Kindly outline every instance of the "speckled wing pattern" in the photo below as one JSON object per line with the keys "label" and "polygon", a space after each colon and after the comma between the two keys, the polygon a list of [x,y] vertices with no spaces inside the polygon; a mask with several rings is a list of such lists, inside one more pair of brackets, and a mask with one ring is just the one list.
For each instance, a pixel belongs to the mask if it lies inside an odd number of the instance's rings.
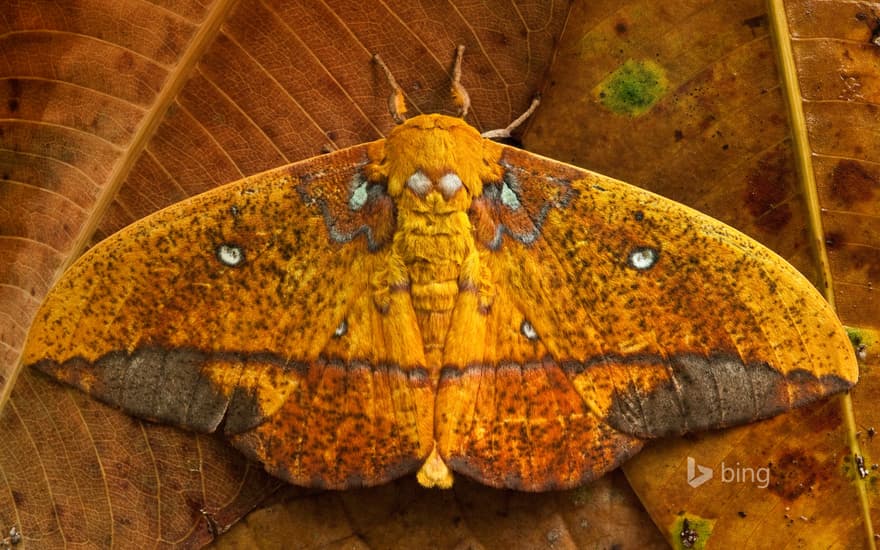
{"label": "speckled wing pattern", "polygon": [[599,476],[639,450],[646,439],[750,422],[849,388],[858,376],[851,346],[833,311],[802,275],[771,251],[716,220],[639,188],[515,149],[503,149],[504,180],[486,194],[494,202],[471,211],[493,280],[494,303],[476,331],[471,325],[471,340],[484,340],[466,364],[444,366],[439,382],[435,422],[439,452],[450,468],[493,486],[537,490],[576,486]]}
{"label": "speckled wing pattern", "polygon": [[219,431],[270,472],[297,484],[338,488],[383,482],[417,470],[432,447],[433,390],[421,365],[401,361],[396,341],[385,319],[414,323],[404,304],[381,316],[374,306],[368,279],[384,256],[367,248],[383,246],[393,227],[393,205],[382,195],[366,196],[355,213],[346,206],[366,158],[367,144],[235,182],[169,207],[116,233],[80,258],[48,296],[33,325],[23,361],[137,416],[204,432]]}
{"label": "speckled wing pattern", "polygon": [[[570,487],[592,480],[638,451],[646,439],[756,420],[850,387],[858,377],[851,347],[833,312],[806,280],[781,258],[734,230],[691,209],[620,182],[512,148],[484,144],[491,157],[472,166],[501,178],[483,184],[463,216],[479,254],[468,256],[470,279],[459,279],[440,366],[423,352],[418,314],[432,323],[430,312],[414,313],[411,287],[388,274],[396,240],[398,205],[365,166],[380,166],[381,141],[305,161],[230,184],[165,209],[117,233],[81,257],[48,296],[33,325],[24,354],[24,362],[138,416],[204,432],[219,431],[271,473],[297,484],[329,488],[375,485],[418,470],[434,448],[449,468],[493,486],[532,490]],[[421,190],[428,176],[417,171],[408,188]],[[459,189],[476,186],[463,170]],[[435,132],[434,119],[423,119],[424,128]],[[422,280],[419,292],[431,291],[431,282]],[[435,119],[458,132],[455,121]],[[444,209],[438,194],[425,196]],[[435,215],[418,211],[427,225]]]}

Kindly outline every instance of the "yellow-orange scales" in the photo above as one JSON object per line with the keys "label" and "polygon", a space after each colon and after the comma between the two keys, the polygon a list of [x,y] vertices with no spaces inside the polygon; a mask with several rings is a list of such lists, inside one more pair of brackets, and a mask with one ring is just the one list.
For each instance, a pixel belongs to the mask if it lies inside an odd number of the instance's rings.
{"label": "yellow-orange scales", "polygon": [[753,421],[851,387],[858,375],[850,342],[832,310],[810,283],[783,259],[738,231],[684,206],[604,176],[492,142],[460,118],[433,114],[406,119],[384,139],[279,168],[218,188],[165,209],[122,230],[83,255],[51,291],[32,326],[23,361],[139,416],[209,433],[220,428],[233,444],[277,475],[294,483],[334,488],[376,484],[417,471],[423,485],[449,486],[454,470],[491,485],[536,490],[574,486],[595,478],[638,451],[647,438]]}

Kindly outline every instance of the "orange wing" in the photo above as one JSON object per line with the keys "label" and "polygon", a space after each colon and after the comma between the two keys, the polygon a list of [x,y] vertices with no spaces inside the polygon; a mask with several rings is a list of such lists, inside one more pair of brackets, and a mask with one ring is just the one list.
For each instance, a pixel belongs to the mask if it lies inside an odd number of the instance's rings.
{"label": "orange wing", "polygon": [[387,315],[377,314],[370,277],[385,264],[386,246],[394,230],[394,205],[381,189],[367,183],[361,171],[367,160],[367,144],[245,179],[169,207],[122,230],[83,255],[52,290],[35,319],[24,354],[24,362],[138,416],[205,432],[221,429],[246,454],[264,463],[269,472],[295,483],[336,488],[380,483],[418,469],[432,448],[433,389],[424,368],[421,341],[407,341],[396,328],[416,321],[409,301],[398,296]]}
{"label": "orange wing", "polygon": [[507,147],[501,158],[507,174],[473,203],[472,221],[485,248],[481,258],[492,275],[493,302],[487,314],[479,313],[463,294],[456,306],[445,356],[459,358],[441,372],[435,418],[439,453],[450,468],[493,486],[538,490],[576,486],[602,474],[638,451],[645,439],[754,421],[848,388],[857,380],[857,366],[850,342],[832,310],[811,284],[782,258],[733,229],[698,212],[633,186]]}
{"label": "orange wing", "polygon": [[416,470],[428,457],[436,440],[441,458],[454,469],[492,485],[535,490],[576,485],[600,475],[637,451],[646,438],[751,421],[849,387],[856,379],[855,361],[848,341],[833,313],[808,282],[778,256],[724,225],[687,208],[625,184],[508,148],[501,149],[504,180],[486,183],[470,209],[487,288],[459,293],[444,349],[436,396],[410,295],[402,289],[383,293],[395,220],[394,202],[365,176],[368,144],[262,174],[174,205],[119,232],[83,256],[51,291],[33,324],[23,361],[133,414],[209,433],[221,428],[233,443],[276,475],[298,484],[338,488],[379,483]]}

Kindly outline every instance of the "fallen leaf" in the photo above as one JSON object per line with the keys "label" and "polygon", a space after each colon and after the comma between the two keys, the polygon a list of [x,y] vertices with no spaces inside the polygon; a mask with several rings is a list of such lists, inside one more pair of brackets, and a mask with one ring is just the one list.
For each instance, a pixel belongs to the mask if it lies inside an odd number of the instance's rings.
{"label": "fallen leaf", "polygon": [[[878,50],[870,41],[878,22],[876,7],[832,2],[786,2],[789,30],[774,38],[774,19],[762,2],[659,4],[639,1],[578,6],[557,54],[544,107],[524,140],[529,148],[635,183],[714,215],[777,250],[824,290],[832,287],[842,321],[855,326],[875,329],[880,321],[871,286],[880,274],[876,224],[863,222],[876,211],[879,151],[868,127],[877,119],[878,90],[873,67]],[[645,506],[672,546],[681,547],[684,519],[696,534],[696,547],[797,547],[806,543],[826,547],[873,546],[870,524],[876,509],[872,478],[859,476],[856,456],[863,462],[869,453],[859,448],[853,416],[873,418],[872,373],[866,368],[852,398],[844,397],[752,425],[661,442],[642,452],[622,468]],[[652,99],[650,109],[622,113],[606,105],[595,91],[615,72],[639,62],[663,77],[639,81],[663,83],[664,93],[642,90]],[[781,80],[780,62],[787,42],[793,49],[791,76],[800,91]],[[786,113],[791,103],[803,107],[802,119]]]}

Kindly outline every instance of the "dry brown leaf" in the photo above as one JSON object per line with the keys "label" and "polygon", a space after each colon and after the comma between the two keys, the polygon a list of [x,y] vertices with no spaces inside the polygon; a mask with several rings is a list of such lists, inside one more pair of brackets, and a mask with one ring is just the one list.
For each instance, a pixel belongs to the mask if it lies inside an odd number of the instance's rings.
{"label": "dry brown leaf", "polygon": [[[813,256],[775,58],[764,5],[755,1],[711,3],[592,2],[586,5],[514,6],[334,3],[311,6],[253,1],[154,5],[96,0],[58,4],[47,1],[8,6],[0,35],[7,109],[0,123],[1,200],[15,209],[0,211],[0,245],[9,261],[0,266],[1,385],[7,387],[32,315],[54,278],[90,243],[163,206],[247,174],[378,137],[392,125],[385,106],[386,82],[369,64],[371,52],[381,51],[413,105],[426,112],[447,110],[448,70],[454,46],[468,45],[464,81],[474,102],[474,121],[483,129],[502,127],[525,107],[548,65],[566,20],[567,25],[541,109],[526,137],[530,149],[632,182],[695,206],[757,237],[817,280],[822,275]],[[0,498],[0,528],[18,526],[28,547],[86,542],[95,545],[201,545],[272,491],[274,483],[215,440],[138,422],[34,375],[23,373],[0,417],[6,444],[0,458],[6,497]],[[790,544],[829,525],[845,527],[830,542],[856,540],[863,528],[850,466],[839,405],[830,404],[751,427],[659,445],[627,472],[666,538],[676,540],[679,512],[697,510],[714,520],[713,542],[759,536],[773,529]],[[230,535],[233,547],[303,538],[303,547],[465,546],[566,548],[657,541],[657,533],[616,477],[592,487],[545,496],[492,491],[462,481],[452,493],[419,490],[410,479],[372,490],[318,494],[294,490],[247,521],[253,531]],[[838,85],[815,94],[839,101],[808,105],[815,164],[837,297],[845,322],[877,327],[878,311],[869,286],[877,278],[876,231],[862,221],[875,213],[878,153],[863,115],[877,112],[877,80],[864,66],[878,55],[868,44],[877,31],[877,12],[870,5],[817,2],[789,8],[800,79]],[[593,95],[603,79],[631,58],[661,66],[669,88],[647,114],[635,117],[612,115]],[[775,459],[776,505],[737,506],[766,496],[734,485],[697,492],[686,485],[684,459],[688,452],[703,464],[732,460],[751,467]],[[854,393],[869,470],[873,410],[865,405],[875,393],[869,378]],[[832,430],[819,436],[804,455],[807,432]],[[813,37],[840,37],[823,50]],[[804,490],[800,475],[815,480]],[[299,535],[276,529],[282,522]],[[832,69],[840,82],[822,76]]]}
{"label": "dry brown leaf", "polygon": [[[875,69],[880,47],[872,41],[880,22],[876,5],[832,2],[787,2],[790,36],[801,93],[780,83],[777,58],[780,47],[770,32],[771,22],[763,2],[663,4],[637,1],[577,5],[550,76],[544,109],[535,119],[525,144],[539,152],[612,175],[683,202],[728,222],[778,251],[822,287],[830,280],[845,324],[875,329],[880,321],[871,286],[880,274],[876,219],[879,151],[873,138],[880,96]],[[854,457],[872,454],[855,446],[851,401],[845,397],[754,425],[658,443],[624,466],[627,476],[657,525],[674,545],[680,545],[683,518],[698,535],[697,546],[719,547],[849,547],[872,544],[863,503],[870,502],[871,516],[876,515],[872,470],[861,486]],[[653,101],[652,90],[663,87],[648,110],[634,115],[615,111],[596,90],[608,90],[608,75],[637,62],[657,78],[635,88],[636,100]],[[872,373],[867,369],[852,397],[859,425],[873,425]],[[711,467],[715,477],[694,488],[688,482],[688,457],[698,466]],[[806,126],[800,127],[787,113],[786,100],[804,105]],[[793,136],[808,136],[806,154],[799,152]],[[831,271],[823,270],[824,243],[830,251]],[[819,188],[819,205],[809,196]],[[816,230],[817,221],[825,226],[825,234]],[[816,183],[803,177],[814,172]]]}
{"label": "dry brown leaf", "polygon": [[215,544],[215,548],[268,547],[393,549],[429,547],[511,550],[539,548],[569,549],[580,548],[665,548],[663,539],[644,514],[622,475],[617,471],[592,484],[576,490],[533,494],[490,489],[461,478],[450,491],[424,490],[412,479],[403,479],[375,489],[325,493],[314,498],[303,498],[295,494],[251,514]]}

